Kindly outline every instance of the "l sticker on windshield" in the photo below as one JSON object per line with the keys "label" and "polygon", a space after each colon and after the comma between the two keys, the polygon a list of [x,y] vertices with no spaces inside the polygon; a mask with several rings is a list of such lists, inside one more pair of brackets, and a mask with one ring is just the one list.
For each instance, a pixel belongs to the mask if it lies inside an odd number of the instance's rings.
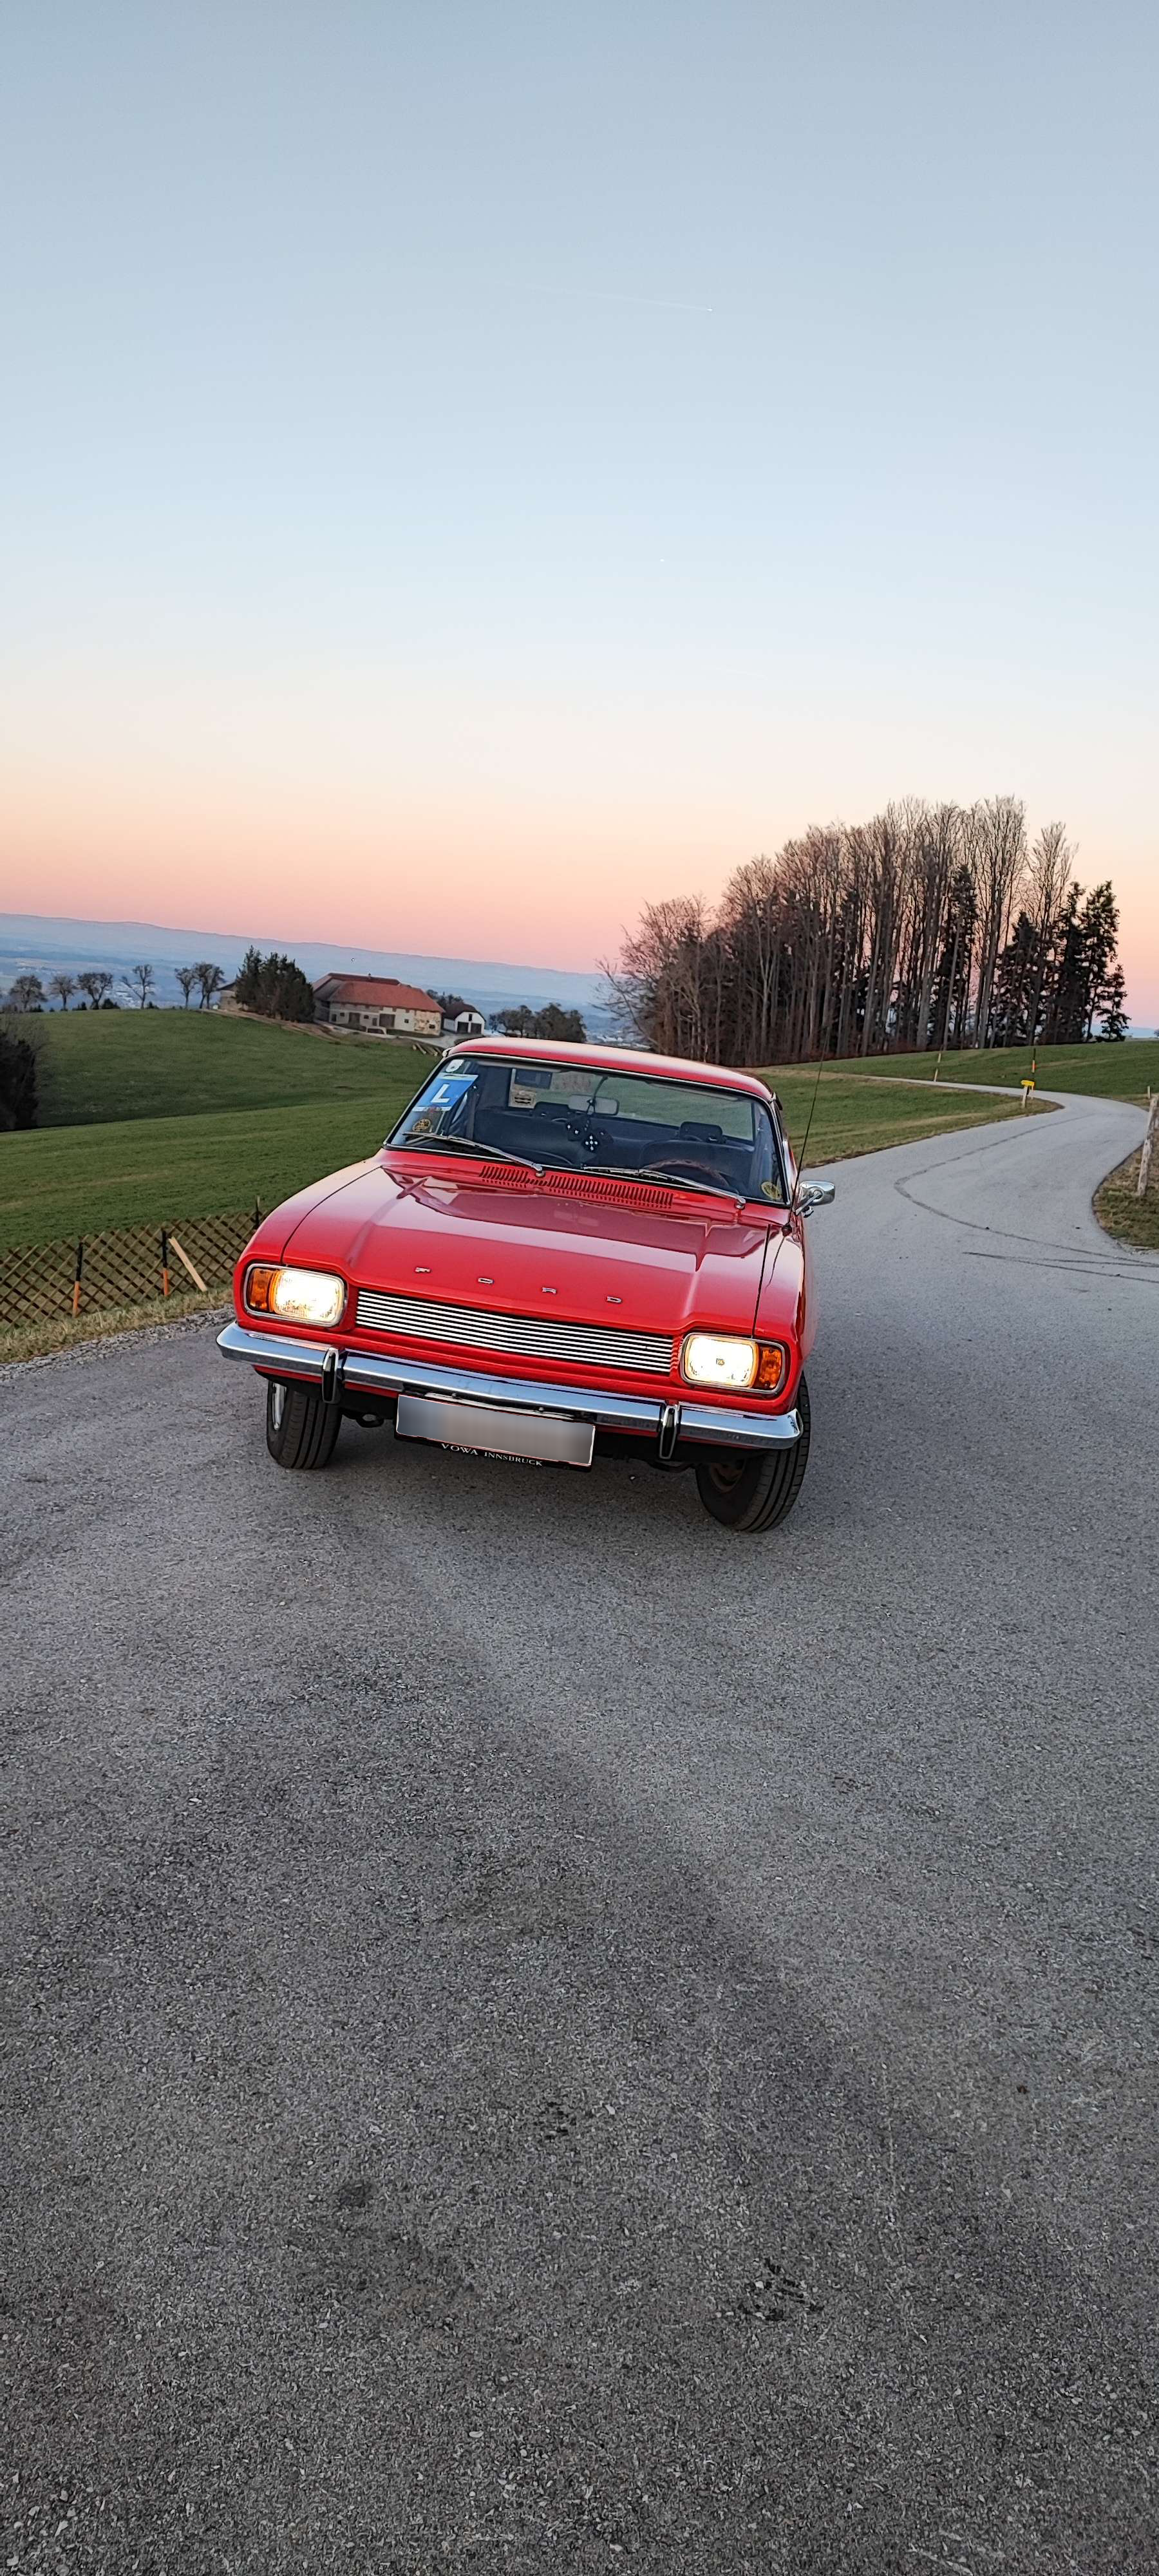
{"label": "l sticker on windshield", "polygon": [[445,1075],[441,1077],[435,1089],[429,1096],[426,1106],[431,1109],[443,1109],[453,1106],[472,1087],[475,1077],[473,1073],[469,1071],[456,1077]]}

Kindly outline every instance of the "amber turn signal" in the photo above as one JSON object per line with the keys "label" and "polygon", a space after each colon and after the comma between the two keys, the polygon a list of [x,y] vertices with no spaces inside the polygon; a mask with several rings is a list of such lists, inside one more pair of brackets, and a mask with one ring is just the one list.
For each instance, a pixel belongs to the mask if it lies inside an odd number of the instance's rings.
{"label": "amber turn signal", "polygon": [[271,1312],[271,1298],[274,1284],[278,1276],[278,1265],[255,1264],[248,1271],[245,1288],[246,1303],[252,1311]]}
{"label": "amber turn signal", "polygon": [[764,1392],[775,1393],[785,1381],[787,1355],[784,1346],[778,1343],[762,1343],[758,1345],[759,1351],[758,1366],[753,1384]]}

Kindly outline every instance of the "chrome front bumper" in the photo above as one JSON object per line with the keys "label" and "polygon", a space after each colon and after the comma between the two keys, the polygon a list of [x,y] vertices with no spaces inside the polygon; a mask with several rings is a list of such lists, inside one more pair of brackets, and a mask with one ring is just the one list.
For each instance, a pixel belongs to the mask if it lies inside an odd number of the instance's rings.
{"label": "chrome front bumper", "polygon": [[596,1429],[656,1436],[663,1457],[684,1441],[771,1451],[794,1445],[802,1429],[797,1413],[744,1412],[686,1399],[664,1401],[601,1388],[554,1384],[462,1369],[389,1352],[341,1351],[331,1345],[244,1327],[232,1321],[218,1337],[218,1347],[226,1357],[254,1366],[268,1376],[305,1381],[330,1400],[397,1396],[402,1391],[573,1416],[595,1423]]}

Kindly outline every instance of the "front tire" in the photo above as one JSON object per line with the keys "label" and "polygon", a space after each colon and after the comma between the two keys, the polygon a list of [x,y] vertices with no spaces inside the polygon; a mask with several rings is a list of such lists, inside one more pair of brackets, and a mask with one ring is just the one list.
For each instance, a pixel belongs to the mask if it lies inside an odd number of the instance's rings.
{"label": "front tire", "polygon": [[799,1440],[788,1450],[751,1453],[720,1451],[697,1464],[695,1472],[699,1496],[706,1511],[722,1525],[743,1532],[759,1532],[778,1525],[793,1508],[803,1483],[810,1445],[810,1408],[806,1384],[802,1377],[794,1405],[802,1424]]}
{"label": "front tire", "polygon": [[340,1405],[323,1403],[321,1397],[302,1387],[277,1381],[267,1382],[266,1439],[270,1455],[282,1468],[301,1470],[327,1467],[335,1449],[342,1418]]}

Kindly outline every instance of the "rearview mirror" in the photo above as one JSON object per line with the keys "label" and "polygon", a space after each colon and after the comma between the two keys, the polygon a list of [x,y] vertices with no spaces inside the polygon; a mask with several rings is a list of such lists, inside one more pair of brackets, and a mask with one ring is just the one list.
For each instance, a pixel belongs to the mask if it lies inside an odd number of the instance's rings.
{"label": "rearview mirror", "polygon": [[813,1181],[802,1183],[797,1195],[797,1203],[800,1214],[806,1216],[819,1206],[831,1204],[835,1196],[835,1184],[830,1181]]}

